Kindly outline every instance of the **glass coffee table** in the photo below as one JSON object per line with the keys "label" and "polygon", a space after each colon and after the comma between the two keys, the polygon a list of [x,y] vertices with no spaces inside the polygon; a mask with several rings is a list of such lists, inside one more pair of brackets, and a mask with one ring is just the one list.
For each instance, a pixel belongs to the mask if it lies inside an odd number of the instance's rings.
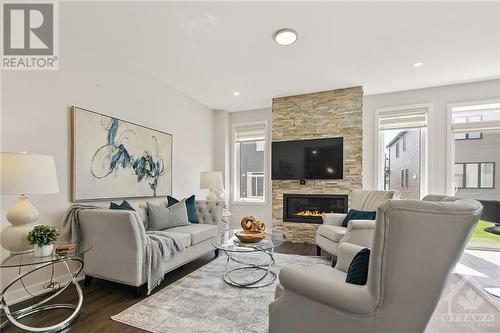
{"label": "glass coffee table", "polygon": [[[79,243],[76,247],[75,252],[62,255],[54,254],[42,257],[36,257],[33,252],[18,254],[2,254],[0,268],[5,269],[17,269],[18,276],[1,291],[0,298],[0,303],[8,320],[0,324],[0,330],[11,323],[24,331],[33,332],[59,331],[72,324],[79,314],[83,303],[83,292],[77,280],[79,274],[83,268],[83,254],[93,248],[89,244]],[[39,271],[48,268],[52,273],[52,277],[54,277],[55,264],[62,264],[66,273],[66,281],[62,281],[51,278],[50,282],[46,283],[44,287],[48,292],[42,295],[36,295],[30,292],[24,283],[25,278],[36,278],[40,276]],[[21,319],[39,312],[53,309],[68,309],[72,311],[67,318],[60,322],[50,326],[42,327],[38,327],[30,326],[19,321]],[[21,284],[28,296],[40,301],[28,306],[14,311],[9,308],[13,306],[6,300],[5,296],[16,284]],[[70,304],[47,304],[49,302],[69,288],[72,284],[76,290],[77,298],[76,305]],[[76,268],[69,263],[76,263],[78,267]]]}
{"label": "glass coffee table", "polygon": [[273,255],[274,249],[281,245],[286,239],[285,235],[280,233],[268,233],[266,238],[257,243],[241,243],[234,233],[241,230],[229,231],[229,235],[213,241],[212,244],[215,248],[223,251],[227,257],[223,278],[226,283],[233,286],[243,288],[257,288],[266,286],[271,284],[276,280],[277,274],[270,269],[275,263]]}

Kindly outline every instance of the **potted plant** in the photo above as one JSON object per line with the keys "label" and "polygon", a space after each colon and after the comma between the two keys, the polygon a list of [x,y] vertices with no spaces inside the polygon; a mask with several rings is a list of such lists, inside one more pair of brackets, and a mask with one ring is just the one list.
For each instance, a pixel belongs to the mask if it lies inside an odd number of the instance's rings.
{"label": "potted plant", "polygon": [[27,239],[30,244],[35,246],[34,247],[35,256],[39,257],[48,256],[53,253],[54,244],[57,238],[58,233],[55,227],[46,225],[39,225],[35,226],[33,230],[28,233]]}

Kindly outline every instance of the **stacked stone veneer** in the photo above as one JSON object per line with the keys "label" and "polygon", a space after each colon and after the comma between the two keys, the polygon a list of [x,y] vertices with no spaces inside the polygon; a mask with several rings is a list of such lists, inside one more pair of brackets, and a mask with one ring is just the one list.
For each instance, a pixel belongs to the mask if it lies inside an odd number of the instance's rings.
{"label": "stacked stone veneer", "polygon": [[300,185],[298,180],[288,181],[272,180],[272,209],[273,231],[284,232],[289,240],[295,242],[302,242],[314,244],[315,233],[318,225],[314,224],[283,222],[283,193],[320,194],[350,194],[351,190],[361,188],[362,184],[362,111],[363,91],[361,86],[330,91],[278,98],[273,99],[272,141],[282,141],[306,139],[336,137],[344,137],[344,174],[342,180],[310,180],[304,185]]}

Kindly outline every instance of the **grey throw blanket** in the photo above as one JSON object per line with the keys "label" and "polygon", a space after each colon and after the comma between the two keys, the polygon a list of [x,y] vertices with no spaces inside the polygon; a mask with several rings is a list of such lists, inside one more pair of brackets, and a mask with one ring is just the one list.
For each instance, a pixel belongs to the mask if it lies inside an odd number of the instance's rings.
{"label": "grey throw blanket", "polygon": [[146,234],[148,238],[146,249],[146,260],[147,278],[148,296],[152,290],[160,284],[163,279],[169,259],[184,250],[184,246],[181,240],[178,236],[167,231],[147,231]]}
{"label": "grey throw blanket", "polygon": [[95,205],[78,204],[74,204],[69,207],[66,211],[62,219],[61,232],[61,239],[66,242],[77,243],[80,241],[79,214],[80,211],[86,209],[98,209],[103,208]]}
{"label": "grey throw blanket", "polygon": [[[152,290],[160,284],[163,279],[166,270],[167,262],[175,255],[183,251],[184,246],[180,237],[172,233],[165,231],[146,231],[147,240],[146,249],[146,268],[147,274],[148,296]],[[74,204],[67,209],[62,220],[61,233],[61,239],[74,243],[80,242],[81,238],[79,223],[79,211],[86,209],[101,209],[102,207],[92,205],[78,204]]]}

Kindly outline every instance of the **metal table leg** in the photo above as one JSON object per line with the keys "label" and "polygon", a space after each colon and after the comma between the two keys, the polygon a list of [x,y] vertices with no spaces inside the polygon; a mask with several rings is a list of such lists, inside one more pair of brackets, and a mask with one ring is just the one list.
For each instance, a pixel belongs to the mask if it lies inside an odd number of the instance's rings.
{"label": "metal table leg", "polygon": [[[4,322],[0,327],[3,328],[10,323],[25,331],[34,332],[55,332],[63,329],[72,324],[79,314],[83,303],[83,292],[76,279],[83,268],[83,261],[78,258],[62,258],[59,260],[42,265],[23,274],[18,277],[4,288],[0,296],[0,301],[8,321]],[[63,263],[68,273],[70,280],[64,286],[54,293],[35,304],[13,312],[12,313],[4,297],[7,290],[13,285],[27,276],[35,272],[48,266],[53,265],[60,262]],[[18,320],[33,314],[43,311],[63,308],[73,310],[70,316],[61,322],[51,326],[39,327],[29,326],[19,322]],[[55,304],[43,305],[58,296],[67,289],[70,285],[74,285],[78,295],[78,300],[77,305],[69,304]],[[73,275],[68,265],[69,260],[77,262],[81,265]]]}
{"label": "metal table leg", "polygon": [[[237,287],[244,288],[257,288],[267,286],[273,283],[277,278],[277,274],[271,270],[271,266],[275,264],[273,253],[273,249],[268,251],[252,252],[255,253],[265,253],[268,257],[268,262],[264,264],[254,264],[244,261],[238,259],[233,256],[231,252],[225,251],[227,258],[225,270],[223,277],[224,281],[230,285]],[[241,270],[259,270],[263,271],[263,274],[253,280],[248,282],[244,282],[238,281],[231,277],[231,272],[238,271]],[[231,261],[235,262],[242,265],[232,268],[228,268]],[[263,280],[270,275],[269,281],[265,282],[260,282]]]}

